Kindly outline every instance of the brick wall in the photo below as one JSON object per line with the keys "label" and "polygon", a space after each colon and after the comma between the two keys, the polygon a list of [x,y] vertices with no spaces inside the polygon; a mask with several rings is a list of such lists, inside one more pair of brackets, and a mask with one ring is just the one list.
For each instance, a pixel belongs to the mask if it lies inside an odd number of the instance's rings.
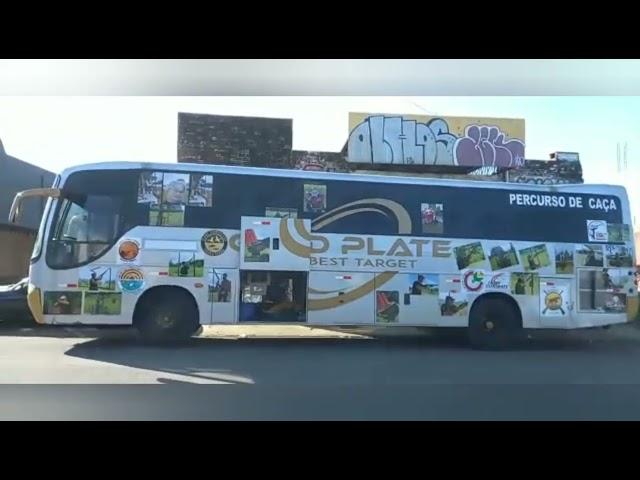
{"label": "brick wall", "polygon": [[292,119],[284,119],[179,113],[178,118],[178,162],[218,164],[279,168],[290,168],[290,162],[292,146]]}

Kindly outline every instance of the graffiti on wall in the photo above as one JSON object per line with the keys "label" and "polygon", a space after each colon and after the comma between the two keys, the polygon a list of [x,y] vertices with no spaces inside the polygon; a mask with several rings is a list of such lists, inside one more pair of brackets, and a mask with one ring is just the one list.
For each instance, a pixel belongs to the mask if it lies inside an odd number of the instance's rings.
{"label": "graffiti on wall", "polygon": [[347,163],[344,155],[339,152],[327,152],[305,151],[293,150],[291,153],[291,168],[300,170],[311,171],[344,172],[349,172],[351,166]]}
{"label": "graffiti on wall", "polygon": [[348,143],[348,161],[355,163],[433,165],[441,165],[471,167],[495,166],[500,167],[519,167],[524,161],[524,120],[516,119],[476,119],[461,117],[438,117],[356,114],[350,113],[350,132]]}

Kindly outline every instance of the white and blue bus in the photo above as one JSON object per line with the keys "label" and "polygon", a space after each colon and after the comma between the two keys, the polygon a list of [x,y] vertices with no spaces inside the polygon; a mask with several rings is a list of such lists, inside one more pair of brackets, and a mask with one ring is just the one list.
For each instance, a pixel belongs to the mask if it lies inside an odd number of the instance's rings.
{"label": "white and blue bus", "polygon": [[634,249],[629,202],[623,187],[603,185],[571,185],[549,186],[185,164],[111,162],[74,167],[61,172],[51,188],[19,192],[12,207],[11,220],[18,218],[21,201],[28,197],[49,196],[31,259],[28,301],[33,315],[40,324],[133,325],[148,339],[187,338],[203,324],[288,323],[321,326],[387,326],[466,327],[473,346],[494,347],[508,344],[521,329],[572,329],[620,324],[634,319],[639,307],[633,284]]}

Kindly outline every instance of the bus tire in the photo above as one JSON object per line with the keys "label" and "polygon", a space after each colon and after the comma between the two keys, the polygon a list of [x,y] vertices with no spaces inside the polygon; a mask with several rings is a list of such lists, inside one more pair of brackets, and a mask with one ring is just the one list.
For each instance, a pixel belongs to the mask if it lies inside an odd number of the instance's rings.
{"label": "bus tire", "polygon": [[514,301],[508,297],[499,294],[480,297],[474,303],[469,314],[468,339],[473,348],[487,350],[497,350],[507,348],[514,344],[522,330],[521,314]]}
{"label": "bus tire", "polygon": [[159,286],[145,292],[138,302],[134,311],[133,324],[138,331],[143,340],[154,343],[159,342],[169,342],[184,341],[188,339],[200,328],[198,307],[192,295],[183,288],[166,286]]}

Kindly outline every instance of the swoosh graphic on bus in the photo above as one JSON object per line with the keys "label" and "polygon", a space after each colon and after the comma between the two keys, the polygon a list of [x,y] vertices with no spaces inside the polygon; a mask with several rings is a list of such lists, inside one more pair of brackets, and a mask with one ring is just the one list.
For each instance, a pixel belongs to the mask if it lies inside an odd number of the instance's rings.
{"label": "swoosh graphic on bus", "polygon": [[312,231],[330,224],[339,219],[344,217],[345,215],[338,217],[339,213],[344,213],[346,209],[351,212],[350,207],[365,205],[375,205],[379,207],[383,207],[391,211],[397,219],[398,225],[398,234],[410,234],[412,231],[412,224],[410,216],[404,207],[400,204],[392,200],[377,198],[359,200],[346,204],[328,212],[316,218],[312,223]]}
{"label": "swoosh graphic on bus", "polygon": [[[323,253],[329,248],[329,241],[325,237],[317,235],[312,235],[304,229],[304,223],[302,219],[281,219],[279,227],[280,240],[287,250],[299,257],[304,258],[309,258],[312,253]],[[301,244],[294,239],[289,230],[289,221],[293,221],[296,230],[300,236],[309,241],[316,240],[322,242],[322,247],[316,248],[306,245]]]}
{"label": "swoosh graphic on bus", "polygon": [[364,212],[372,212],[379,213],[387,217],[388,217],[387,213],[377,208],[367,207],[344,211],[337,213],[333,216],[312,225],[314,229],[319,229],[340,219],[349,216]]}
{"label": "swoosh graphic on bus", "polygon": [[300,236],[306,240],[311,242],[316,241],[322,242],[322,246],[318,248],[311,247],[311,253],[323,253],[327,251],[329,247],[329,240],[325,237],[321,235],[313,235],[305,229],[304,225],[304,221],[301,219],[294,219],[294,226],[296,231]]}
{"label": "swoosh graphic on bus", "polygon": [[[375,205],[389,209],[394,215],[398,222],[398,234],[410,234],[412,230],[411,218],[405,208],[397,202],[391,200],[374,198],[355,201],[332,210],[318,217],[312,221],[312,230],[324,227],[344,217],[364,212],[373,212],[388,216],[386,212],[372,207],[349,209],[349,207],[360,205]],[[303,219],[293,219],[295,228],[298,234],[307,241],[322,241],[322,247],[315,248],[300,244],[293,239],[286,224],[286,220],[280,222],[280,233],[285,247],[293,253],[307,259],[311,253],[323,253],[329,248],[329,241],[325,236],[313,235],[304,228]],[[229,239],[229,245],[232,250],[240,252],[240,234],[234,234]]]}
{"label": "swoosh graphic on bus", "polygon": [[357,300],[365,296],[386,283],[394,277],[398,272],[382,272],[374,277],[373,279],[344,294],[329,298],[321,299],[308,299],[308,310],[315,310],[313,311],[332,309]]}
{"label": "swoosh graphic on bus", "polygon": [[345,290],[344,288],[335,290],[320,290],[309,287],[307,291],[311,294],[320,295],[342,292]]}
{"label": "swoosh graphic on bus", "polygon": [[[294,222],[294,226],[296,231],[300,236],[306,240],[311,241],[314,239],[312,235],[304,228],[304,221],[301,219],[295,219]],[[327,240],[323,237],[316,237],[319,239],[321,238]]]}
{"label": "swoosh graphic on bus", "polygon": [[229,239],[229,244],[230,248],[234,250],[239,252],[240,250],[240,234],[233,234]]}
{"label": "swoosh graphic on bus", "polygon": [[288,228],[288,219],[281,219],[279,227],[280,240],[287,250],[299,257],[304,258],[309,258],[311,253],[311,247],[298,243],[291,235]]}

